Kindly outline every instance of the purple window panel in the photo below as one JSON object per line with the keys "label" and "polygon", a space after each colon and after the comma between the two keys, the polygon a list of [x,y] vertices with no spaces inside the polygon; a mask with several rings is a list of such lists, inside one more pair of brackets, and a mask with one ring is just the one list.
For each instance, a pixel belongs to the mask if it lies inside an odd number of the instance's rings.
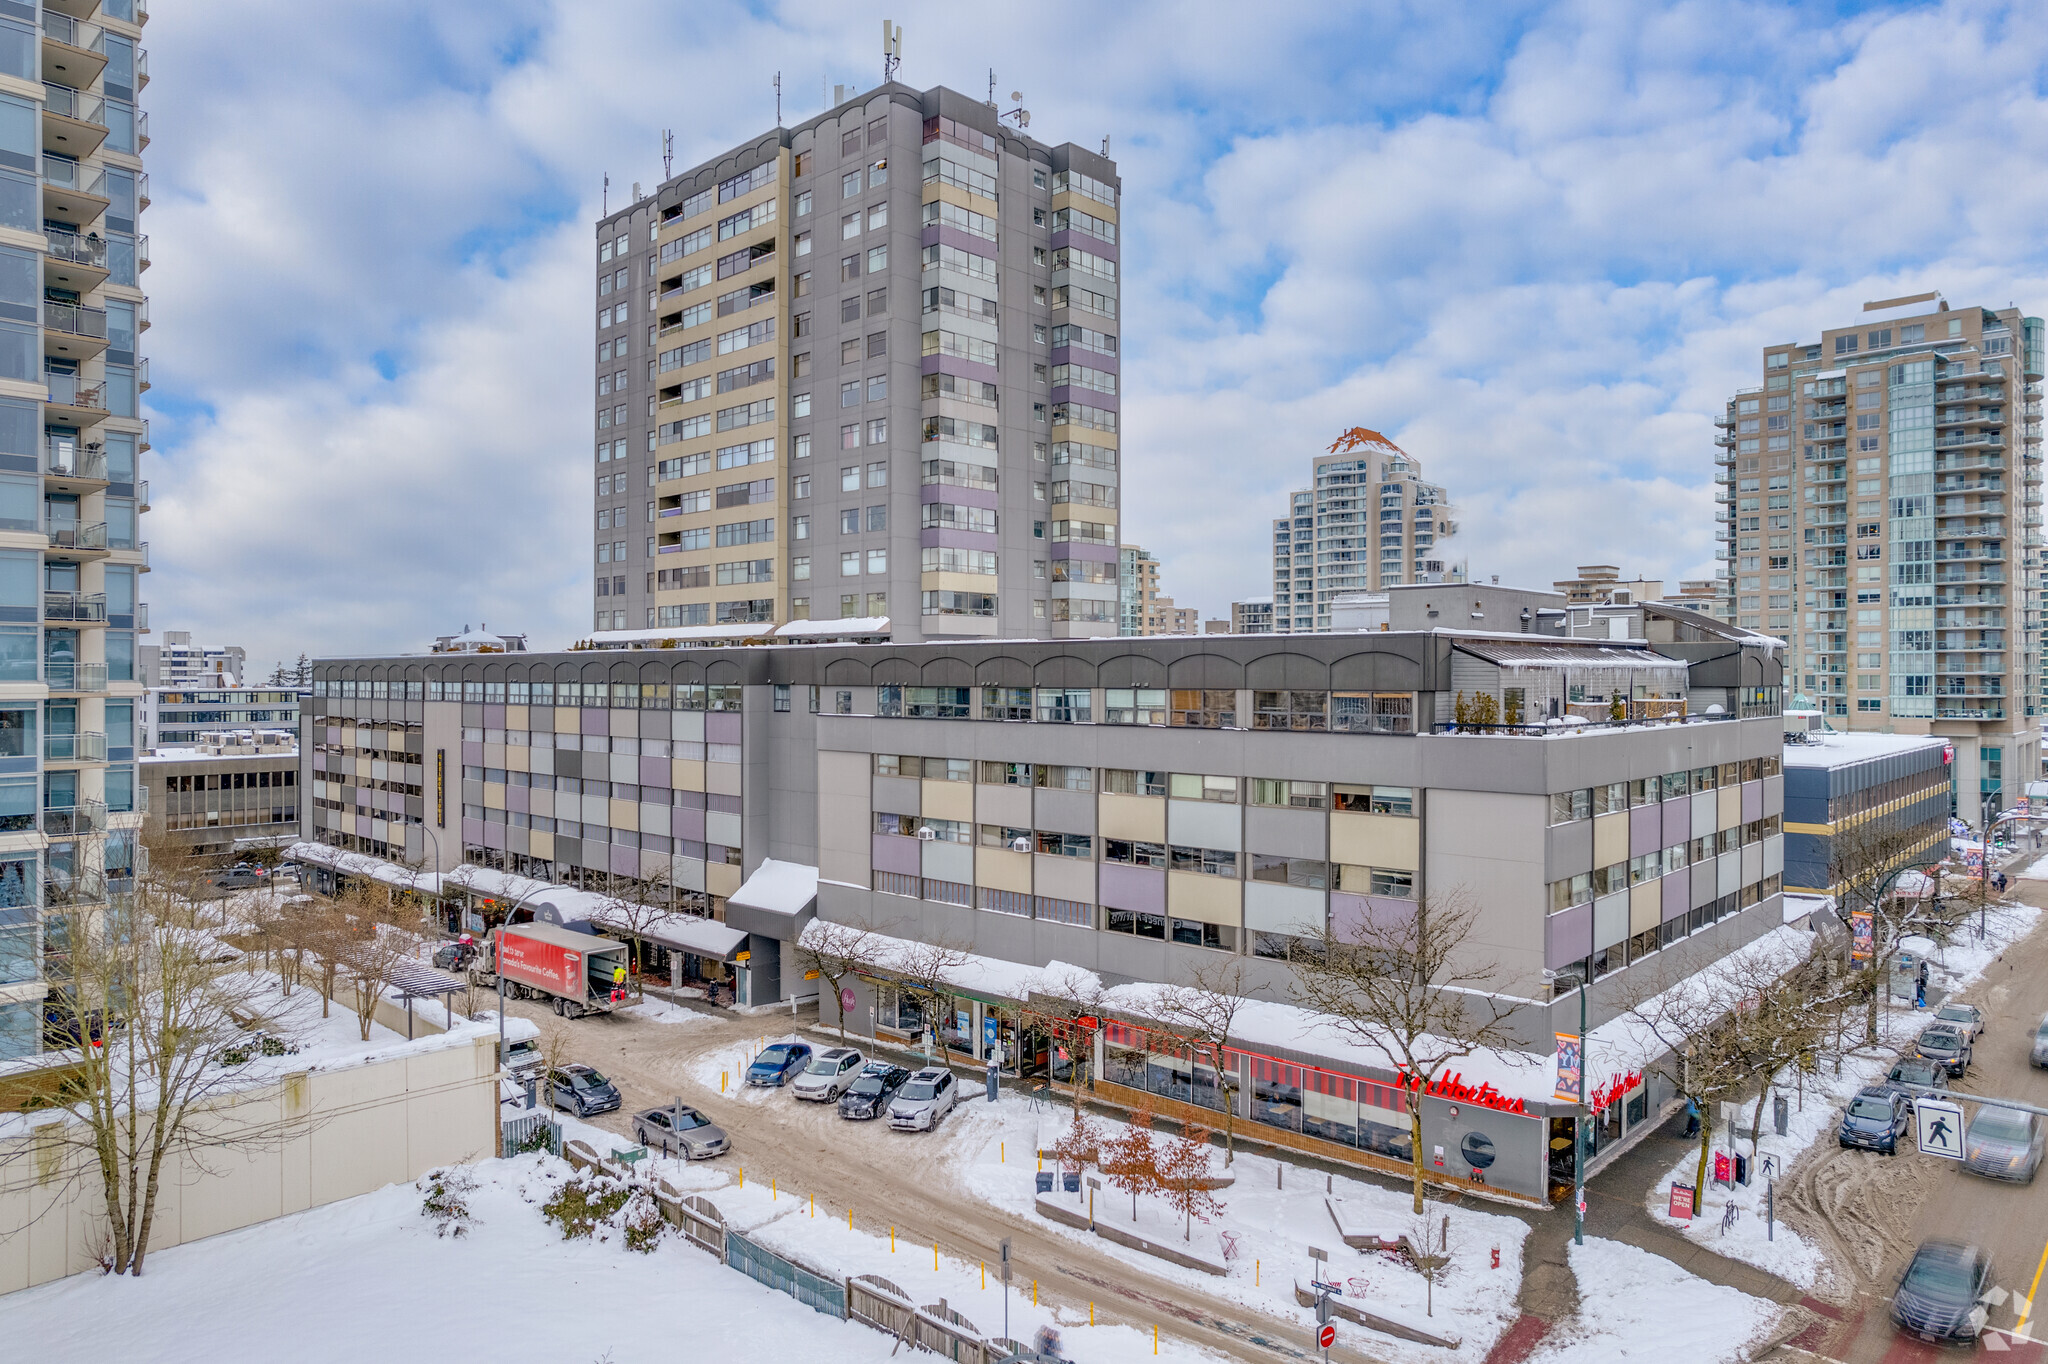
{"label": "purple window panel", "polygon": [[742,715],[731,712],[713,712],[706,716],[706,741],[710,743],[737,744],[742,743]]}
{"label": "purple window panel", "polygon": [[1592,955],[1593,921],[1592,904],[1586,903],[1547,916],[1545,922],[1545,959],[1547,968],[1555,970]]}
{"label": "purple window panel", "polygon": [[488,704],[483,707],[483,722],[485,728],[505,729],[505,713],[506,707],[501,704]]}
{"label": "purple window panel", "polygon": [[1660,807],[1653,805],[1644,805],[1629,811],[1630,827],[1630,853],[1632,857],[1659,850],[1663,845],[1663,821]]}
{"label": "purple window panel", "polygon": [[669,759],[643,756],[639,760],[639,785],[648,786],[667,787],[670,782],[671,769]]}
{"label": "purple window panel", "polygon": [[1332,933],[1342,941],[1357,942],[1362,940],[1362,930],[1367,925],[1396,926],[1413,918],[1416,908],[1415,901],[1399,898],[1367,896],[1333,890],[1330,897]]}
{"label": "purple window panel", "polygon": [[1763,790],[1761,780],[1742,783],[1742,819],[1746,824],[1763,818]]}
{"label": "purple window panel", "polygon": [[1668,922],[1685,916],[1690,910],[1691,879],[1689,871],[1681,870],[1667,874],[1662,879],[1662,898],[1660,922]]}
{"label": "purple window panel", "polygon": [[508,811],[520,813],[530,813],[530,787],[508,787],[506,793],[506,807]]}
{"label": "purple window panel", "polygon": [[1115,863],[1103,863],[1099,870],[1099,898],[1104,907],[1162,915],[1165,911],[1165,871],[1157,868],[1131,866]]}
{"label": "purple window panel", "polygon": [[672,811],[672,831],[675,838],[703,841],[705,835],[705,811],[700,808],[675,807]]}
{"label": "purple window panel", "polygon": [[921,850],[917,838],[878,834],[873,836],[872,865],[875,870],[915,876],[922,874]]}
{"label": "purple window panel", "polygon": [[467,765],[483,765],[483,745],[479,742],[464,741],[461,748],[461,761]]}
{"label": "purple window panel", "polygon": [[1674,799],[1663,803],[1661,846],[1670,846],[1688,841],[1691,835],[1691,803],[1689,799]]}
{"label": "purple window panel", "polygon": [[608,710],[585,708],[580,711],[580,732],[585,735],[609,735]]}

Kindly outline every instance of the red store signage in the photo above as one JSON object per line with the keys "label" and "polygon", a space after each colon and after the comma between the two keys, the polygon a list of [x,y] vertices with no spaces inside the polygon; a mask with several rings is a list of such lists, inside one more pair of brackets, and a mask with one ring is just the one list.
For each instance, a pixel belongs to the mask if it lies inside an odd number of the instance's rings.
{"label": "red store signage", "polygon": [[1611,1078],[1594,1092],[1589,1107],[1597,1113],[1624,1095],[1641,1086],[1645,1077],[1641,1071],[1632,1071]]}
{"label": "red store signage", "polygon": [[1515,1114],[1527,1114],[1523,1098],[1506,1096],[1495,1089],[1490,1082],[1475,1087],[1465,1084],[1459,1074],[1455,1072],[1440,1076],[1424,1086],[1418,1078],[1404,1072],[1397,1079],[1398,1086],[1407,1090],[1420,1089],[1425,1094],[1462,1103],[1469,1103]]}

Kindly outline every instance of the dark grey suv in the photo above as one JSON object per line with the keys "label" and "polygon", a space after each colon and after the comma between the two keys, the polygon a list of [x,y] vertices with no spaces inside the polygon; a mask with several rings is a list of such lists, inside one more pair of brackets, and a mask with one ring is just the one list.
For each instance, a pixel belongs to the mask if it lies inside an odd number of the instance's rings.
{"label": "dark grey suv", "polygon": [[2030,1064],[2035,1067],[2048,1068],[2048,1016],[2044,1016],[2034,1033],[2030,1054]]}
{"label": "dark grey suv", "polygon": [[617,1110],[622,1106],[622,1098],[618,1090],[598,1071],[588,1065],[572,1064],[549,1075],[546,1089],[548,1101],[555,1109],[573,1112],[579,1118]]}

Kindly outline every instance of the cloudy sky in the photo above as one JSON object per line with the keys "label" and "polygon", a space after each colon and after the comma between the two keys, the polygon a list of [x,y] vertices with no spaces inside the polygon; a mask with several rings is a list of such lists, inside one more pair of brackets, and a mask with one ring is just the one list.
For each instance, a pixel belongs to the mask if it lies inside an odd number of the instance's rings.
{"label": "cloudy sky", "polygon": [[938,4],[352,0],[334,5],[178,0],[150,22],[152,234],[153,624],[247,647],[259,676],[282,656],[409,650],[480,619],[557,648],[589,624],[590,225],[608,172],[615,196],[660,180],[660,131],[673,128],[681,168],[772,125],[777,70],[790,124],[821,111],[824,84],[875,84],[883,13],[903,24],[907,83],[1024,92],[1040,139],[1112,145],[1125,186],[1125,535],[1161,555],[1167,591],[1210,614],[1269,588],[1268,525],[1318,449],[1353,423],[1383,429],[1420,460],[1464,512],[1454,553],[1506,581],[1544,583],[1589,559],[1674,578],[1710,571],[1711,416],[1769,343],[1811,337],[1872,299],[1940,288],[1954,302],[2047,309],[2048,32],[2024,4],[1649,4]]}

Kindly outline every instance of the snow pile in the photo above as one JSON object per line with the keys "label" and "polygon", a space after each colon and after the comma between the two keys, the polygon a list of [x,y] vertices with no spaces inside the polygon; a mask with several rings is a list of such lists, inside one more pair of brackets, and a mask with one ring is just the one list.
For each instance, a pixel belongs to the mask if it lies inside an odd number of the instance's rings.
{"label": "snow pile", "polygon": [[[1795,1163],[1832,1146],[1843,1111],[1862,1087],[1882,1082],[1897,1058],[1929,1022],[1937,1000],[1973,985],[2006,948],[2032,931],[2043,911],[2015,903],[1990,908],[1983,941],[1970,937],[1941,949],[1922,939],[1907,939],[1908,950],[1927,953],[1930,969],[1928,1010],[1886,1003],[1879,1008],[1879,1044],[1875,1047],[1858,1047],[1842,1058],[1840,1075],[1825,1061],[1819,1074],[1805,1077],[1803,1101],[1797,1076],[1782,1077],[1778,1089],[1792,1106],[1786,1136],[1775,1135],[1771,1103],[1763,1105],[1761,1138],[1755,1143],[1749,1187],[1714,1185],[1711,1153],[1699,1214],[1688,1222],[1669,1217],[1668,1192],[1673,1181],[1693,1185],[1697,1174],[1697,1148],[1688,1142],[1684,1155],[1647,1194],[1646,1205],[1652,1217],[1706,1249],[1755,1265],[1810,1290],[1821,1285],[1829,1272],[1829,1254],[1785,1223],[1785,1182]],[[1764,1156],[1772,1159],[1777,1183],[1777,1218],[1773,1227],[1766,1214],[1768,1183],[1762,1168]],[[1756,1113],[1753,1093],[1743,1104],[1737,1127],[1745,1134]],[[1716,1111],[1713,1151],[1727,1151],[1726,1124]],[[1881,1162],[1891,1158],[1870,1151],[1845,1152],[1853,1160]],[[1859,1037],[1865,1015],[1858,1009],[1848,1021]],[[1744,1134],[1734,1148],[1751,1156],[1752,1143]],[[1729,1205],[1737,1208],[1733,1220],[1723,1227]]]}
{"label": "snow pile", "polygon": [[[1339,1343],[1389,1361],[1481,1360],[1516,1318],[1526,1224],[1518,1218],[1431,1201],[1427,1215],[1434,1238],[1449,1217],[1452,1262],[1434,1291],[1434,1315],[1426,1315],[1427,1285],[1397,1252],[1368,1252],[1345,1247],[1327,1201],[1341,1199],[1347,1223],[1414,1233],[1411,1197],[1405,1190],[1308,1169],[1240,1149],[1227,1173],[1218,1147],[1212,1169],[1235,1176],[1232,1185],[1215,1192],[1225,1212],[1193,1227],[1192,1247],[1207,1258],[1223,1254],[1226,1235],[1235,1247],[1222,1278],[1122,1246],[1081,1229],[1037,1219],[1047,1231],[1128,1261],[1145,1272],[1298,1324],[1305,1339],[1314,1329],[1314,1312],[1296,1303],[1294,1285],[1310,1283],[1318,1268],[1308,1248],[1328,1250],[1327,1273],[1364,1309],[1464,1338],[1458,1351],[1423,1346],[1339,1322]],[[969,1104],[946,1120],[949,1138],[941,1158],[969,1193],[1008,1213],[1035,1217],[1036,1144],[1056,1141],[1070,1120],[1063,1111],[1035,1115],[1027,1104]],[[1140,1198],[1136,1232],[1176,1249],[1186,1245],[1184,1220],[1161,1199]],[[1097,1219],[1130,1228],[1132,1198],[1106,1184],[1095,1195]],[[1086,1215],[1088,1189],[1053,1195]],[[1172,1140],[1179,1130],[1163,1120],[1155,1129],[1155,1142]],[[1123,1125],[1096,1119],[1105,1137]],[[1500,1250],[1500,1268],[1492,1267],[1493,1249]]]}
{"label": "snow pile", "polygon": [[672,1026],[705,1026],[718,1021],[714,1016],[650,996],[641,1003],[617,1010],[618,1016],[656,1024]]}
{"label": "snow pile", "polygon": [[1694,1277],[1664,1258],[1619,1242],[1591,1238],[1569,1249],[1569,1259],[1579,1287],[1580,1305],[1576,1320],[1563,1324],[1531,1354],[1529,1364],[1605,1364],[1618,1359],[1687,1361],[1691,1364],[1741,1360],[1743,1347],[1764,1332],[1779,1311],[1774,1304]]}

